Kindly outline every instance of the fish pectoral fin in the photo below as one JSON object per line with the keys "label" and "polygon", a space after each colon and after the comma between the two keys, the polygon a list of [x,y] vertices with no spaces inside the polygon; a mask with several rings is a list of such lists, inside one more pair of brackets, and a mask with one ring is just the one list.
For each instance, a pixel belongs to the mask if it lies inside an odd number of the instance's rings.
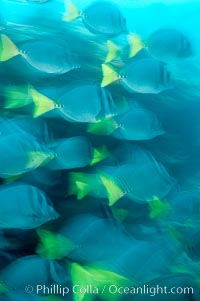
{"label": "fish pectoral fin", "polygon": [[3,62],[8,60],[18,55],[19,53],[19,51],[15,44],[12,42],[10,38],[3,34],[2,33],[0,37],[1,41],[0,58],[0,62]]}
{"label": "fish pectoral fin", "polygon": [[79,17],[81,15],[79,11],[76,6],[75,6],[71,0],[68,0],[66,4],[66,8],[67,12],[65,13],[63,17],[63,21],[71,22],[72,21]]}
{"label": "fish pectoral fin", "polygon": [[88,126],[88,127],[87,131],[93,134],[98,135],[109,135],[113,133],[116,129],[118,127],[117,123],[113,117],[109,117],[111,118],[104,118],[94,123],[90,123]]}
{"label": "fish pectoral fin", "polygon": [[105,147],[107,146],[101,146],[103,147],[94,148],[93,157],[90,163],[90,166],[92,166],[99,162],[100,162],[109,156],[109,152],[107,148]]}
{"label": "fish pectoral fin", "polygon": [[74,244],[71,240],[64,236],[44,229],[38,229],[37,231],[40,241],[36,249],[36,252],[43,257],[50,259],[61,259],[63,258],[75,248]]}
{"label": "fish pectoral fin", "polygon": [[107,43],[107,47],[108,51],[105,61],[105,63],[107,63],[111,61],[117,57],[119,49],[118,48],[116,44],[115,44],[110,40],[108,40]]}
{"label": "fish pectoral fin", "polygon": [[54,109],[55,108],[55,104],[54,101],[53,101],[44,95],[40,93],[36,90],[34,88],[30,87],[29,91],[32,98],[33,102],[35,106],[33,114],[33,117],[36,118]]}
{"label": "fish pectoral fin", "polygon": [[108,195],[109,205],[111,206],[115,204],[120,198],[124,196],[125,193],[122,190],[116,183],[114,183],[113,179],[105,176],[106,175],[100,175],[100,178],[106,190]]}
{"label": "fish pectoral fin", "polygon": [[119,77],[116,71],[115,72],[112,68],[105,64],[102,64],[102,67],[103,79],[101,83],[101,87],[104,87],[110,84],[119,79]]}
{"label": "fish pectoral fin", "polygon": [[130,51],[129,56],[130,58],[135,56],[139,51],[145,47],[144,43],[143,42],[140,38],[140,37],[133,33],[132,33],[128,36],[128,40],[130,47]]}

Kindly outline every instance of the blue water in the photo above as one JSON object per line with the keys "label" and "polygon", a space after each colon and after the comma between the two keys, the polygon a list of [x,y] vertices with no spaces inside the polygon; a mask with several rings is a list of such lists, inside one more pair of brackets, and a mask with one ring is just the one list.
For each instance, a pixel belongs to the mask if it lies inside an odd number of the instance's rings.
{"label": "blue water", "polygon": [[[192,300],[199,301],[200,223],[200,34],[200,0],[113,0],[126,20],[127,30],[113,36],[91,31],[83,20],[84,12],[94,1],[73,0],[73,4],[83,16],[69,22],[62,18],[69,12],[65,1],[51,0],[45,2],[0,0],[0,33],[1,37],[0,54],[0,180],[0,301],[45,300],[53,301],[66,300],[82,301],[99,300],[130,300],[143,301],[154,300],[186,301]],[[153,56],[148,43],[155,32],[164,29],[176,31],[183,36],[179,46],[183,48],[189,40],[191,53],[186,56],[179,54],[166,61]],[[130,288],[145,285],[167,287],[168,293],[133,293]],[[129,57],[131,45],[129,38],[134,33],[144,45],[133,58]],[[115,50],[113,60],[105,62],[108,51],[108,40],[114,44]],[[172,288],[191,287],[190,293],[172,293]],[[65,294],[51,290],[53,284],[66,288]],[[103,22],[105,14],[96,10],[96,19]],[[112,287],[122,287],[122,292],[112,293]],[[167,45],[174,49],[177,39],[171,44],[169,35]],[[84,289],[80,292],[73,288],[76,283]],[[148,60],[153,60],[153,69],[149,71]],[[111,68],[107,75],[103,71],[104,66]],[[107,82],[110,74],[116,77],[111,82]],[[103,76],[108,84],[104,88],[102,82]],[[111,22],[114,30],[119,26]],[[50,289],[43,290],[41,284]],[[103,24],[100,30],[106,30]],[[123,292],[128,286],[128,293]]]}

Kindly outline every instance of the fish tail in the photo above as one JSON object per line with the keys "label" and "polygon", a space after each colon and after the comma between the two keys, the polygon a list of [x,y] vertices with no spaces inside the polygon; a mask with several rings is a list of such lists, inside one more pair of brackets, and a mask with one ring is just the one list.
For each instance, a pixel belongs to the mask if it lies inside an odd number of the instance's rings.
{"label": "fish tail", "polygon": [[4,108],[7,109],[11,109],[20,108],[30,104],[32,101],[31,97],[28,95],[28,91],[27,87],[23,87],[19,88],[15,87],[8,87],[10,88],[6,88],[4,92],[5,97]]}
{"label": "fish tail", "polygon": [[89,175],[85,173],[73,172],[72,171],[69,175],[69,188],[68,195],[76,195],[78,200],[80,200],[87,196],[91,190],[91,187],[89,181]]}
{"label": "fish tail", "polygon": [[99,162],[100,162],[109,156],[109,152],[106,146],[101,146],[103,147],[94,148],[93,157],[90,163],[90,166],[92,166]]}
{"label": "fish tail", "polygon": [[26,169],[31,169],[44,166],[56,156],[53,153],[40,151],[31,151],[27,153],[28,158],[28,162],[26,166],[28,168]]}
{"label": "fish tail", "polygon": [[17,47],[10,39],[10,38],[3,34],[1,34],[0,37],[1,41],[0,56],[0,62],[3,62],[8,60],[18,55],[19,53],[19,51]]}
{"label": "fish tail", "polygon": [[140,37],[135,34],[131,33],[128,37],[128,41],[130,46],[130,51],[129,56],[130,58],[135,56],[140,50],[144,48],[144,44],[142,40],[141,41]]}
{"label": "fish tail", "polygon": [[107,192],[109,203],[110,206],[114,205],[125,193],[122,190],[114,181],[111,177],[109,177],[106,175],[101,174],[100,177],[101,181],[105,188]]}
{"label": "fish tail", "polygon": [[55,107],[55,102],[50,99],[37,91],[33,88],[30,88],[30,94],[31,96],[35,106],[33,114],[33,117],[36,118],[54,109]]}
{"label": "fish tail", "polygon": [[50,231],[43,229],[38,229],[37,232],[40,241],[36,249],[37,254],[48,259],[57,260],[64,258],[64,257],[72,251],[75,247],[74,243],[69,239],[66,237],[62,235],[54,233]]}
{"label": "fish tail", "polygon": [[70,22],[74,20],[80,16],[80,13],[76,6],[75,6],[71,0],[68,0],[66,4],[66,7],[67,13],[65,13],[63,17],[63,21],[65,21]]}
{"label": "fish tail", "polygon": [[108,118],[104,118],[94,123],[89,123],[87,131],[90,133],[92,133],[96,135],[109,135],[113,133],[118,126],[118,125],[114,118],[112,117]]}
{"label": "fish tail", "polygon": [[171,208],[167,201],[160,200],[158,197],[154,196],[152,200],[148,202],[149,206],[150,213],[149,215],[150,219],[153,219],[160,218],[164,217],[168,215],[171,209]]}
{"label": "fish tail", "polygon": [[115,44],[110,40],[108,40],[107,43],[107,47],[108,51],[105,61],[105,63],[107,63],[111,61],[117,57],[119,49],[118,48],[116,44]]}
{"label": "fish tail", "polygon": [[115,71],[109,66],[105,64],[102,64],[103,79],[101,83],[101,87],[104,87],[110,84],[119,79],[119,77],[116,71]]}

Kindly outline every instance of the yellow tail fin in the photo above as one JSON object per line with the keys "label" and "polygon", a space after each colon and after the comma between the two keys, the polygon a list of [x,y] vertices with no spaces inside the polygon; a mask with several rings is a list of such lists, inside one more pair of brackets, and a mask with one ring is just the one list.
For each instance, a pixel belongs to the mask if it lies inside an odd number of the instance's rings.
{"label": "yellow tail fin", "polygon": [[2,34],[0,37],[1,41],[0,58],[0,62],[3,62],[8,60],[18,55],[19,53],[19,51],[16,46],[6,35]]}
{"label": "yellow tail fin", "polygon": [[163,217],[167,216],[170,212],[171,208],[167,201],[160,200],[158,197],[154,196],[152,200],[148,202],[150,211],[150,219],[162,218]]}
{"label": "yellow tail fin", "polygon": [[101,146],[103,147],[94,148],[93,158],[92,159],[89,165],[92,166],[99,162],[100,162],[109,156],[110,153],[109,152],[107,148],[105,147],[107,146]]}
{"label": "yellow tail fin", "polygon": [[140,50],[144,48],[144,44],[140,38],[135,34],[134,35],[133,33],[128,36],[128,40],[130,45],[130,51],[129,56],[130,58],[135,56]]}
{"label": "yellow tail fin", "polygon": [[92,133],[96,135],[110,135],[119,127],[117,123],[114,118],[110,117],[106,118],[104,118],[95,123],[89,123],[87,131],[90,133]]}
{"label": "yellow tail fin", "polygon": [[118,53],[118,48],[112,41],[108,40],[107,43],[108,52],[105,60],[105,63],[107,63],[111,61],[117,57]]}
{"label": "yellow tail fin", "polygon": [[33,88],[30,88],[30,94],[35,105],[35,108],[33,113],[33,117],[36,118],[54,109],[55,108],[55,104],[52,100],[45,96],[40,93]]}
{"label": "yellow tail fin", "polygon": [[[88,283],[94,288],[98,288],[98,291],[101,292],[101,301],[115,301],[119,300],[119,294],[110,294],[108,288],[114,283],[118,287],[129,287],[134,284],[128,279],[121,275],[111,271],[107,270],[104,266],[100,266],[96,264],[88,265],[81,266],[80,264],[73,262],[71,265],[71,279],[73,285],[78,284],[82,287],[87,287]],[[87,296],[83,294],[74,294],[75,298],[72,300],[77,301],[90,301],[94,300],[94,294],[87,294]]]}
{"label": "yellow tail fin", "polygon": [[66,7],[67,13],[64,14],[63,20],[69,22],[73,21],[74,20],[80,16],[80,13],[76,6],[73,4],[71,0],[68,0],[66,4]]}
{"label": "yellow tail fin", "polygon": [[50,259],[61,259],[63,258],[72,251],[75,247],[74,243],[66,237],[62,235],[54,233],[44,229],[38,229],[37,231],[40,241],[36,249],[36,252],[41,256]]}
{"label": "yellow tail fin", "polygon": [[107,192],[109,201],[109,205],[112,206],[114,204],[125,194],[119,186],[115,183],[114,182],[112,178],[109,178],[103,175],[101,175],[100,178]]}
{"label": "yellow tail fin", "polygon": [[76,195],[77,199],[80,200],[82,199],[90,193],[91,189],[90,182],[88,182],[88,178],[91,176],[85,173],[75,172],[71,172],[69,176],[69,188],[68,195]]}
{"label": "yellow tail fin", "polygon": [[26,164],[27,169],[31,169],[36,168],[40,166],[44,166],[46,162],[46,164],[55,157],[53,156],[52,156],[48,153],[47,153],[40,151],[31,151],[27,153],[28,160],[27,165]]}
{"label": "yellow tail fin", "polygon": [[75,183],[77,187],[77,199],[80,200],[84,198],[86,196],[87,196],[90,191],[91,190],[89,185],[85,183],[78,181],[75,182]]}
{"label": "yellow tail fin", "polygon": [[119,77],[116,71],[115,72],[112,68],[105,64],[102,64],[103,79],[101,85],[101,87],[104,87],[110,84],[119,79]]}
{"label": "yellow tail fin", "polygon": [[4,92],[5,100],[4,104],[4,108],[8,109],[12,109],[19,108],[23,107],[32,103],[32,99],[31,98],[29,94],[28,96],[28,86],[23,86],[19,87],[15,86],[11,86],[13,87],[5,88]]}

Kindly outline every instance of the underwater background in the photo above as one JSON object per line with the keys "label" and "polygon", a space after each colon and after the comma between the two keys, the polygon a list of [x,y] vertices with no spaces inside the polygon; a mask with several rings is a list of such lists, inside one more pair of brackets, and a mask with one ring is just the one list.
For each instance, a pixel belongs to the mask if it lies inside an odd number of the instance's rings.
{"label": "underwater background", "polygon": [[199,16],[200,2],[192,0],[97,0],[65,0],[0,0],[0,206],[0,301],[46,300],[51,301],[67,300],[82,301],[113,300],[200,301],[200,150],[200,21]]}

